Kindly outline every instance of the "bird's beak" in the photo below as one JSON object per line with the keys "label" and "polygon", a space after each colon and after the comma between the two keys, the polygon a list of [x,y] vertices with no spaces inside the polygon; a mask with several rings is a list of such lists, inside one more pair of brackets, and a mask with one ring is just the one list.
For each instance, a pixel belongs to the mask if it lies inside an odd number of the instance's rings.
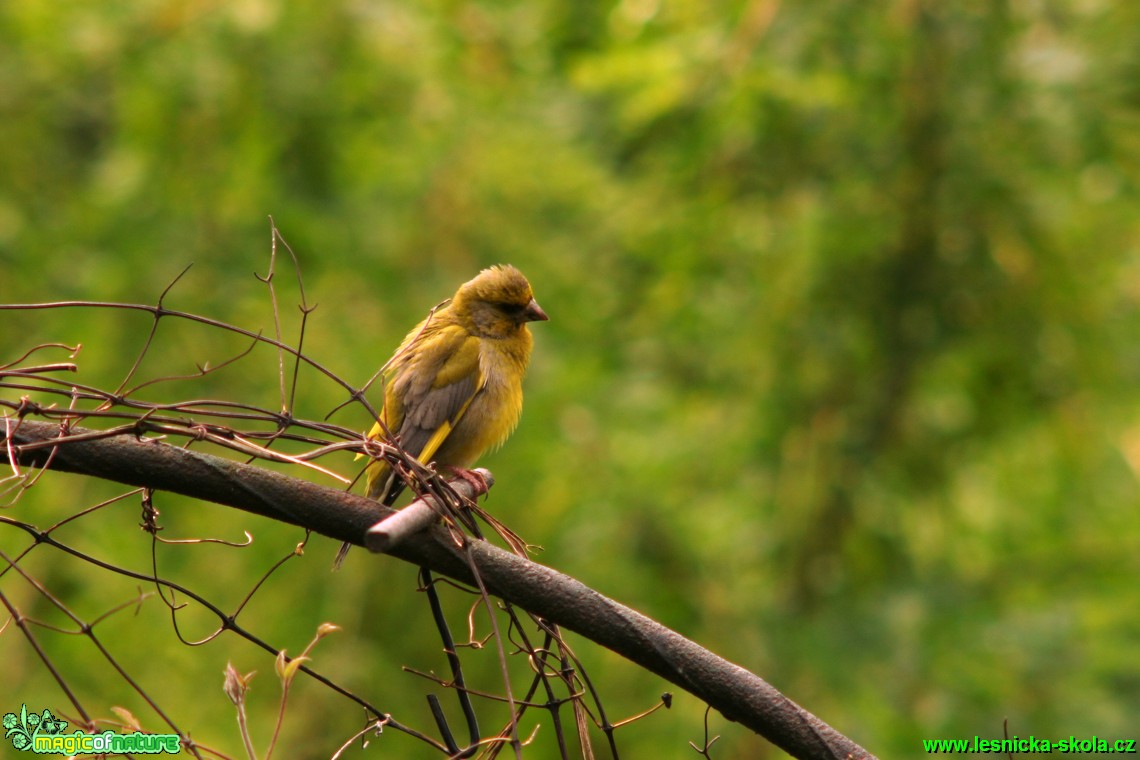
{"label": "bird's beak", "polygon": [[548,316],[539,305],[536,300],[532,298],[526,306],[523,312],[524,321],[548,321]]}

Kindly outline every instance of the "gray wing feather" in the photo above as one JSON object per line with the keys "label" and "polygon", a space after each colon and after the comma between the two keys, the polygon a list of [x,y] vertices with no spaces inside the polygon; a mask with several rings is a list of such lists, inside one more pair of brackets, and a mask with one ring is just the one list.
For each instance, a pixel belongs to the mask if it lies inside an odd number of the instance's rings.
{"label": "gray wing feather", "polygon": [[453,421],[476,390],[476,376],[470,375],[458,382],[438,388],[408,388],[403,397],[404,418],[399,430],[395,431],[403,448],[417,457],[440,426],[449,421]]}

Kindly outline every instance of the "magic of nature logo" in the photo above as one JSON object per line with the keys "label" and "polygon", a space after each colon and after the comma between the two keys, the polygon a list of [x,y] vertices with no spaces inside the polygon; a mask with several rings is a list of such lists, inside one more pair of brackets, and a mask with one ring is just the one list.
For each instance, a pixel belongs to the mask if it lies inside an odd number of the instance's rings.
{"label": "magic of nature logo", "polygon": [[181,751],[181,740],[176,734],[148,734],[137,732],[125,734],[108,730],[97,734],[89,734],[77,730],[70,734],[64,733],[69,723],[52,714],[50,710],[44,709],[42,713],[30,712],[25,703],[18,714],[10,712],[2,716],[2,725],[5,739],[9,740],[16,750],[45,754],[58,754],[72,756],[80,754],[122,754],[126,753],[153,754],[167,753],[176,754]]}

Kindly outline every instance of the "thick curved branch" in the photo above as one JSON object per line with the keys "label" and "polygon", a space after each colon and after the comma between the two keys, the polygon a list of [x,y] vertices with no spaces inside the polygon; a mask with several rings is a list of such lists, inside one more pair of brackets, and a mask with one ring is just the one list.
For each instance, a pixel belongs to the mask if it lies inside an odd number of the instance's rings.
{"label": "thick curved branch", "polygon": [[[871,754],[778,692],[763,679],[709,651],[647,617],[554,570],[481,541],[473,541],[470,553],[489,592],[608,648],[702,699],[729,719],[745,725],[797,758],[872,758]],[[72,428],[68,436],[87,436],[80,441],[59,440],[60,425],[9,418],[10,435],[0,428],[0,461],[7,461],[10,452],[21,466],[39,466],[182,494],[294,524],[338,540],[362,544],[368,528],[391,511],[372,500],[260,468],[169,445],[156,440],[123,435],[109,438],[97,438],[97,431]],[[390,554],[473,585],[467,557],[441,526],[412,537],[392,548]],[[454,487],[470,496],[472,485],[461,480]]]}

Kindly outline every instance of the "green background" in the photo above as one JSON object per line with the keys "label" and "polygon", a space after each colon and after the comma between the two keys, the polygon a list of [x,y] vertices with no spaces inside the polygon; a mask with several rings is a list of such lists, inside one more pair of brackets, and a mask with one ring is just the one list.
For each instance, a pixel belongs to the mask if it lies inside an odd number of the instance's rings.
{"label": "green background", "polygon": [[[23,2],[0,3],[0,301],[153,301],[188,263],[166,305],[273,332],[267,289],[270,214],[299,257],[311,314],[305,351],[349,381],[361,386],[425,312],[485,265],[510,261],[526,273],[551,321],[538,324],[522,425],[503,450],[483,460],[499,479],[486,507],[544,551],[537,557],[738,662],[883,758],[920,755],[919,739],[1010,735],[1134,737],[1140,709],[1140,406],[1140,214],[1140,6],[1099,0],[838,2],[378,2]],[[238,621],[294,654],[326,619],[346,629],[317,646],[314,666],[412,725],[432,731],[423,693],[443,691],[399,669],[446,670],[412,567],[358,552],[333,576],[334,542],[318,537],[260,591]],[[264,753],[279,698],[270,656],[229,634],[197,649],[179,644],[165,607],[156,598],[98,624],[96,633],[184,731],[234,756],[242,756],[233,710],[221,690],[224,663],[257,672],[250,708],[255,740]],[[267,568],[302,539],[298,530],[159,494],[165,537],[255,535],[253,548],[160,547],[160,571],[232,610]],[[78,309],[0,314],[0,363],[43,341],[83,342],[76,381],[115,387],[146,340],[146,315]],[[353,705],[305,678],[294,684],[280,757],[328,757],[361,723]],[[93,715],[122,704],[153,731],[164,727],[82,637],[40,632],[53,660]],[[140,586],[40,546],[21,565],[88,622],[137,593]],[[215,397],[279,408],[276,356],[260,350],[215,375],[140,391],[149,401]],[[139,378],[186,374],[234,356],[247,344],[217,331],[164,321]],[[134,498],[81,520],[60,538],[144,573],[151,559]],[[687,741],[701,742],[703,705],[680,692],[673,707],[617,732],[624,757],[695,757]],[[572,636],[613,721],[651,706],[669,685]],[[0,634],[2,712],[69,705],[13,626]],[[51,473],[4,514],[42,527],[123,490]],[[770,744],[713,714],[714,758],[782,757]],[[300,379],[296,414],[319,419],[346,397],[335,385],[308,371]],[[67,622],[13,572],[0,588],[25,614],[65,626]],[[352,756],[433,757],[421,744],[389,731]],[[289,341],[296,341],[298,289],[283,261],[276,282]],[[483,688],[497,687],[493,649],[464,655]],[[192,609],[178,619],[187,639],[205,636],[217,621]],[[470,597],[447,596],[459,637]],[[532,756],[556,757],[548,718]],[[367,415],[351,407],[332,421],[364,430]],[[4,527],[0,547],[11,555],[29,540]],[[352,474],[348,456],[327,464]]]}

